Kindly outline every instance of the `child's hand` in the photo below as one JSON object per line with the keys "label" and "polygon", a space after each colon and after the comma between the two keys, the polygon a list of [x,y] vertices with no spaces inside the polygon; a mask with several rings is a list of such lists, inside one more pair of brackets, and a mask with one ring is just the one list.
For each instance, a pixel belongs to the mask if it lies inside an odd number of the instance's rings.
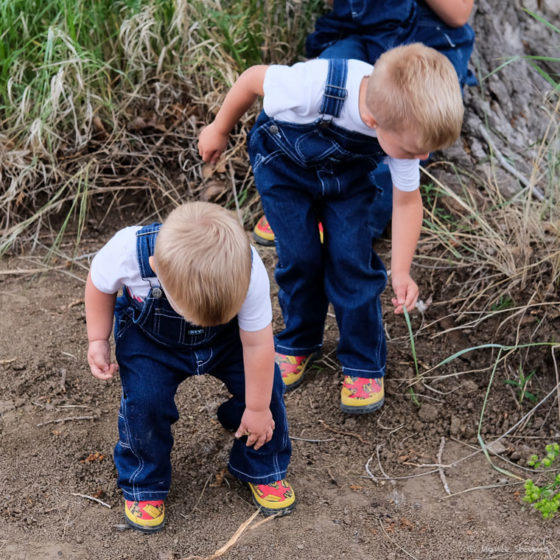
{"label": "child's hand", "polygon": [[214,123],[213,123],[203,128],[199,136],[198,147],[199,154],[205,162],[215,163],[226,148],[228,142],[229,134],[224,134],[217,129]]}
{"label": "child's hand", "polygon": [[92,374],[97,378],[103,380],[107,380],[111,378],[118,368],[117,364],[111,362],[111,351],[109,342],[106,340],[96,340],[94,341],[90,341],[88,351],[88,361]]}
{"label": "child's hand", "polygon": [[395,307],[395,313],[399,314],[403,313],[403,306],[406,306],[408,312],[415,308],[419,293],[418,287],[409,274],[396,274],[392,276],[392,283],[396,298],[392,298],[392,302]]}
{"label": "child's hand", "polygon": [[253,446],[256,451],[266,443],[271,440],[275,426],[270,409],[268,408],[262,411],[253,411],[246,408],[242,417],[240,425],[235,434],[236,439],[248,435],[246,446]]}

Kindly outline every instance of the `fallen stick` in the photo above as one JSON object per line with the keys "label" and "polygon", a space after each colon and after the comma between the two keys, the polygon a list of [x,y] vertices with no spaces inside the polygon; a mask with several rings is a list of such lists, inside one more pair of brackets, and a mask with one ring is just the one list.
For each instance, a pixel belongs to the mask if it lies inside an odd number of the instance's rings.
{"label": "fallen stick", "polygon": [[[258,508],[246,521],[241,524],[227,543],[226,543],[211,555],[206,557],[196,556],[190,556],[180,560],[214,560],[224,554],[237,543],[239,539],[260,512]],[[277,517],[278,514],[266,518],[258,522],[248,529],[251,530],[256,529],[265,523],[269,522]]]}
{"label": "fallen stick", "polygon": [[99,499],[89,495],[87,495],[76,493],[72,493],[73,496],[75,496],[90,500],[96,502],[105,507],[112,509],[112,506],[104,502]]}
{"label": "fallen stick", "polygon": [[308,442],[313,443],[320,443],[329,442],[334,440],[334,438],[322,439],[309,439],[292,436],[290,436],[290,439],[293,440]]}
{"label": "fallen stick", "polygon": [[418,558],[410,553],[405,549],[395,540],[389,536],[383,525],[381,519],[378,519],[379,524],[386,538],[401,550],[408,556],[416,560]]}
{"label": "fallen stick", "polygon": [[34,274],[46,272],[53,270],[59,270],[67,267],[66,263],[65,265],[60,265],[56,266],[31,269],[18,269],[6,270],[0,271],[0,275],[4,276],[5,275],[17,275]]}
{"label": "fallen stick", "polygon": [[438,468],[439,475],[444,487],[445,492],[449,495],[451,494],[446,478],[444,470],[442,466],[442,456],[445,444],[445,438],[442,435],[440,445],[438,452],[437,458]]}
{"label": "fallen stick", "polygon": [[68,417],[42,422],[36,425],[36,427],[38,427],[53,423],[63,423],[69,421],[92,420],[97,418],[94,416],[79,416],[77,417]]}
{"label": "fallen stick", "polygon": [[356,438],[363,443],[367,445],[372,443],[365,440],[358,434],[354,432],[349,432],[337,430],[331,427],[323,420],[319,420],[320,423],[328,430],[334,433],[342,435],[354,437]]}

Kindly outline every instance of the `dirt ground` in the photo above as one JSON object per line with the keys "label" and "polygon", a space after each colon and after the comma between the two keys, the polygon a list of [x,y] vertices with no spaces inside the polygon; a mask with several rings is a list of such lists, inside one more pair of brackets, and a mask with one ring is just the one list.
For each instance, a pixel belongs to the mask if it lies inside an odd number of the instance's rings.
{"label": "dirt ground", "polygon": [[[257,525],[257,517],[222,556],[227,559],[293,558],[322,559],[559,559],[560,516],[547,522],[522,502],[523,484],[493,469],[477,443],[477,432],[494,356],[490,351],[472,352],[426,375],[426,384],[415,384],[416,405],[407,389],[415,374],[405,320],[394,316],[386,304],[385,317],[389,351],[386,404],[380,412],[360,417],[345,416],[339,409],[340,374],[335,353],[337,332],[333,317],[329,318],[324,355],[299,389],[285,396],[294,448],[288,476],[296,491],[298,503],[293,515]],[[225,471],[232,436],[216,421],[216,408],[227,395],[220,383],[208,376],[186,380],[177,397],[181,418],[175,426],[174,478],[167,504],[167,527],[156,535],[144,535],[126,529],[111,451],[117,439],[117,414],[120,396],[119,379],[104,383],[92,377],[87,366],[83,290],[88,259],[77,260],[85,267],[62,268],[37,277],[5,271],[36,267],[26,257],[0,262],[0,443],[1,530],[0,556],[1,560],[104,559],[163,560],[212,557],[255,512],[248,490]],[[443,332],[450,327],[446,305],[452,296],[443,278],[417,268],[423,299],[434,299],[423,315],[412,315],[419,364],[422,372],[456,351],[484,342],[508,342],[509,328],[486,322],[477,329]],[[526,458],[560,436],[557,402],[554,395],[494,446],[494,463],[526,479]],[[499,367],[490,392],[480,432],[487,444],[506,433],[533,407],[527,400],[520,404],[512,387],[504,383],[508,373]],[[538,350],[531,356],[538,372],[530,388],[541,399],[554,389],[555,377],[550,351]],[[79,245],[82,256],[98,249],[112,232],[90,238]],[[559,317],[549,319],[541,340],[558,339]],[[266,264],[271,270],[276,256],[273,248],[260,248]],[[389,248],[382,241],[378,251],[384,256]],[[535,328],[529,318],[521,328]]]}

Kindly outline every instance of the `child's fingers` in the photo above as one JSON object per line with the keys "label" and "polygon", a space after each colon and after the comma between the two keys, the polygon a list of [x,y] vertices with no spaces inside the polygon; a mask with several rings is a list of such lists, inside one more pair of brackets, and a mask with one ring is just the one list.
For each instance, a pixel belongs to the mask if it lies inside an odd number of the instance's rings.
{"label": "child's fingers", "polygon": [[99,367],[94,364],[89,364],[93,375],[97,378],[102,380],[106,380],[111,379],[118,368],[117,364],[107,364],[102,367]]}
{"label": "child's fingers", "polygon": [[249,430],[248,430],[243,422],[241,422],[241,423],[236,431],[234,435],[235,438],[238,439],[245,436],[249,436],[250,434]]}

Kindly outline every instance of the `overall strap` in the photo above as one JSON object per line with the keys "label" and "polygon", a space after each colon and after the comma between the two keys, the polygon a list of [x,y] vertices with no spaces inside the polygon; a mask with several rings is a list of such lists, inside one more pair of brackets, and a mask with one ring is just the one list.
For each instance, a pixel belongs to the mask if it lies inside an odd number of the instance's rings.
{"label": "overall strap", "polygon": [[348,70],[347,59],[328,59],[328,73],[321,106],[319,113],[335,117],[339,117],[343,105],[347,96],[346,82]]}
{"label": "overall strap", "polygon": [[137,258],[142,279],[156,277],[155,273],[152,269],[149,263],[149,257],[153,255],[154,252],[157,235],[161,227],[161,223],[155,223],[142,227],[136,234],[137,242],[136,246],[137,252]]}

